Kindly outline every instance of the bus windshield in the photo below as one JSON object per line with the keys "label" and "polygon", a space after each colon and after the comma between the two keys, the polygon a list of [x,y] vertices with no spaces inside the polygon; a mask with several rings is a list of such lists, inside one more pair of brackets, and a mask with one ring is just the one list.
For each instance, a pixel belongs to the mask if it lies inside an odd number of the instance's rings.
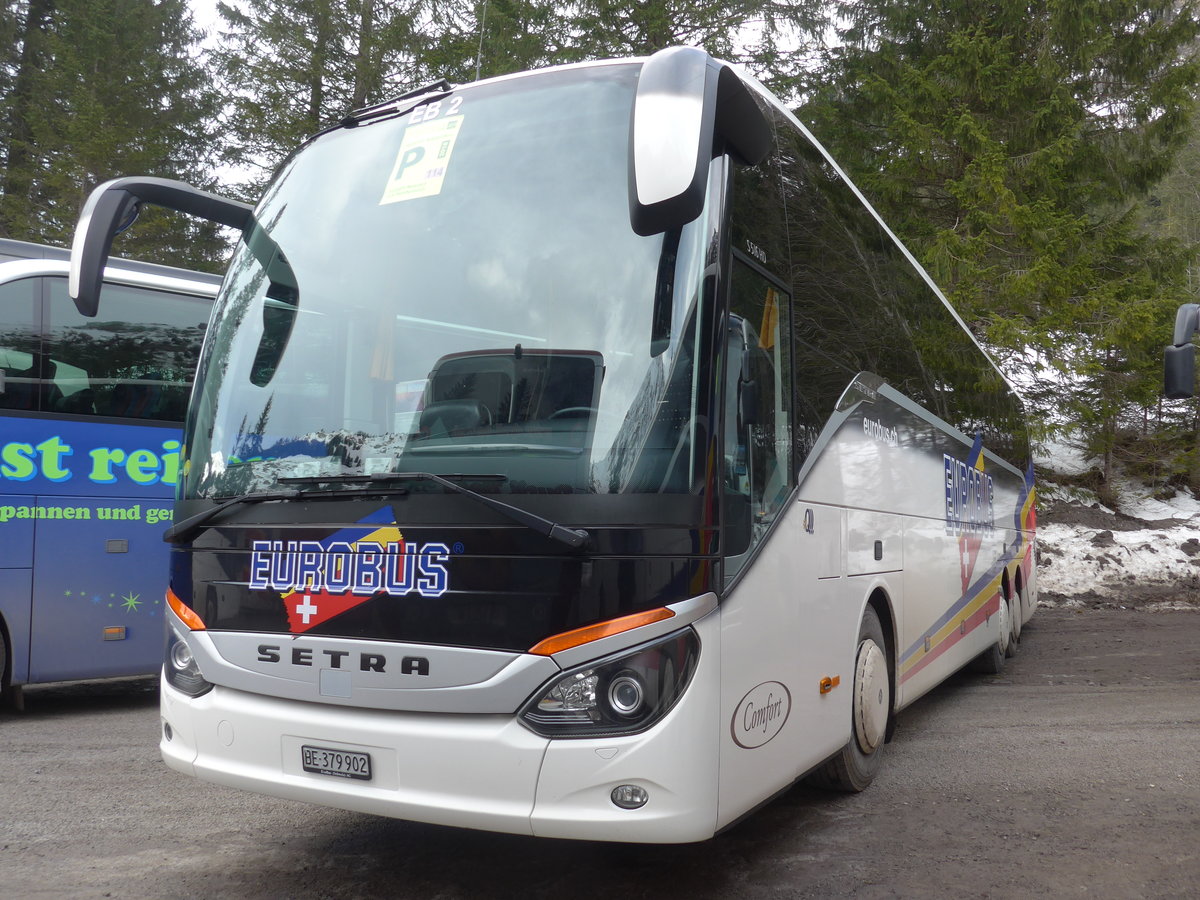
{"label": "bus windshield", "polygon": [[189,430],[185,497],[223,497],[270,489],[286,478],[405,472],[491,475],[478,490],[520,493],[692,493],[699,479],[698,440],[706,399],[696,375],[709,213],[677,231],[641,238],[628,225],[628,135],[638,66],[610,65],[524,76],[432,95],[407,113],[336,130],[316,139],[287,163],[269,189],[226,278],[201,366]]}

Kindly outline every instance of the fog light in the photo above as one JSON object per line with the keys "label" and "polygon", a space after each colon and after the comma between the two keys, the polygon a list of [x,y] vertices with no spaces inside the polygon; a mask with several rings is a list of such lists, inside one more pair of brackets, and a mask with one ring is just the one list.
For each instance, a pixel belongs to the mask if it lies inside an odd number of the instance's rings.
{"label": "fog light", "polygon": [[648,792],[639,785],[620,785],[613,789],[611,796],[612,802],[620,808],[631,810],[640,808],[648,802]]}
{"label": "fog light", "polygon": [[164,737],[169,743],[173,738],[173,730],[169,723],[164,720],[163,723],[163,731]]}

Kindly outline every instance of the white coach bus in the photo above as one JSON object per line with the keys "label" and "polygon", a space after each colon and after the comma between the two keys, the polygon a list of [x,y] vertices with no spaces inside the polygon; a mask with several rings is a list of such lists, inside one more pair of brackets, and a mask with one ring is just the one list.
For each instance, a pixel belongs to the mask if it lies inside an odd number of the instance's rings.
{"label": "white coach bus", "polygon": [[255,210],[175,182],[129,177],[99,187],[86,208],[75,248],[73,294],[85,312],[112,232],[150,201],[240,227],[243,236],[218,298],[186,424],[185,466],[174,521],[160,748],[169,767],[205,780],[298,800],[425,822],[551,837],[649,842],[703,841],[806,775],[847,790],[863,790],[875,775],[898,712],[969,661],[997,670],[1035,606],[1033,482],[1020,402],[933,284],[804,127],[760,86],[696,49],[674,48],[646,58],[554,68],[454,87],[444,82],[354,114],[304,144],[283,166]]}

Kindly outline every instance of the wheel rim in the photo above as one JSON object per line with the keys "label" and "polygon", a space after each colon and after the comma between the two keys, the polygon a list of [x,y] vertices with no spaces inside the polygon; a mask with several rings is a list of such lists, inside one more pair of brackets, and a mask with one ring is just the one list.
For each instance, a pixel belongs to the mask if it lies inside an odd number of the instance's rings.
{"label": "wheel rim", "polygon": [[1002,653],[1006,652],[1011,638],[1012,618],[1009,599],[1001,595],[999,607],[999,636],[998,638],[999,648]]}
{"label": "wheel rim", "polygon": [[867,754],[874,752],[884,741],[890,705],[890,686],[888,678],[886,655],[874,641],[868,639],[860,643],[856,667],[854,703],[854,716],[856,736],[860,749]]}

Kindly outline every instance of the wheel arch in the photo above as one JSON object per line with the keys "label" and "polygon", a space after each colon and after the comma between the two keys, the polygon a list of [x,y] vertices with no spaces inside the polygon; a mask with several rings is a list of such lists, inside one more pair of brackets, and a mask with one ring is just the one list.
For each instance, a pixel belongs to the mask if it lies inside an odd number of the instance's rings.
{"label": "wheel arch", "polygon": [[0,695],[6,694],[12,682],[13,660],[12,642],[11,635],[3,610],[0,610]]}

